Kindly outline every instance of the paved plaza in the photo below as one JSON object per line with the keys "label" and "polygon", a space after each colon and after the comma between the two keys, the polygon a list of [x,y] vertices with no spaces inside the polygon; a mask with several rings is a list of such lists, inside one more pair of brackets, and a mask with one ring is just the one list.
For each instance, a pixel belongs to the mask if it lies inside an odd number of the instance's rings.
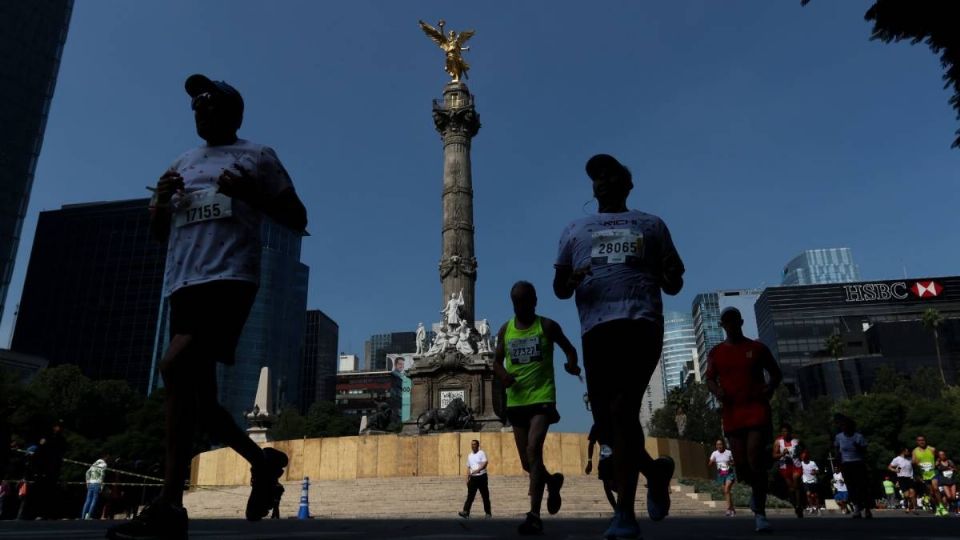
{"label": "paved plaza", "polygon": [[[788,515],[770,516],[775,530],[771,535],[759,535],[753,532],[753,519],[746,515],[730,518],[671,517],[660,523],[642,522],[642,529],[646,540],[775,538],[779,539],[834,540],[861,539],[865,540],[914,539],[935,540],[960,537],[960,518],[938,518],[923,516],[906,516],[881,512],[877,518],[870,520],[853,520],[848,517],[828,516],[798,520]],[[258,523],[251,523],[241,520],[209,520],[192,520],[190,527],[190,538],[221,539],[362,539],[498,539],[519,537],[516,532],[517,519],[433,519],[411,520],[388,519],[374,520],[268,520]],[[110,522],[96,521],[38,521],[28,522],[4,521],[0,524],[0,539],[101,539]],[[600,539],[606,520],[548,518],[544,520],[546,533],[542,538],[559,539]]]}

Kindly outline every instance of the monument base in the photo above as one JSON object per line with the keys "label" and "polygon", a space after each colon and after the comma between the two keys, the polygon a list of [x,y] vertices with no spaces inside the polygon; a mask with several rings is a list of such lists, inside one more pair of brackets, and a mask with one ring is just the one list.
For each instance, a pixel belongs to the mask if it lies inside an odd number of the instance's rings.
{"label": "monument base", "polygon": [[267,433],[269,428],[263,427],[251,427],[246,430],[249,436],[254,442],[259,443],[263,443],[268,442]]}

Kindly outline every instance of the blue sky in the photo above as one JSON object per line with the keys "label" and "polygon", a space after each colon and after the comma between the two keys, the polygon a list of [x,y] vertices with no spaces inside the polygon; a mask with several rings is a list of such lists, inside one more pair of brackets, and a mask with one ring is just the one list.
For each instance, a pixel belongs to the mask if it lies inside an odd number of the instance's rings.
{"label": "blue sky", "polygon": [[[574,302],[553,299],[550,287],[559,232],[568,221],[595,209],[582,165],[595,152],[613,153],[633,170],[635,186],[629,206],[663,216],[687,265],[686,288],[665,307],[686,312],[696,292],[777,284],[782,264],[805,248],[850,246],[865,278],[917,277],[955,274],[960,264],[956,230],[960,152],[948,149],[956,126],[937,58],[924,47],[871,42],[863,15],[871,1],[815,2],[801,9],[799,1],[679,2],[484,2],[220,2],[76,2],[0,335],[9,336],[39,212],[71,203],[141,197],[177,155],[198,143],[182,81],[196,71],[232,83],[248,104],[241,136],[273,146],[291,174],[309,213],[311,236],[304,241],[303,260],[311,268],[308,307],[323,309],[340,324],[340,349],[360,354],[369,334],[414,329],[418,321],[435,321],[442,305],[437,266],[440,250],[442,148],[431,121],[430,105],[446,81],[442,53],[420,32],[416,21],[446,19],[449,29],[476,28],[467,57],[472,67],[469,81],[483,126],[472,147],[478,270],[477,313],[498,327],[511,313],[507,290],[518,278],[532,281],[540,290],[540,313],[559,321],[570,337],[580,334]],[[558,369],[562,431],[588,429],[581,384]]]}

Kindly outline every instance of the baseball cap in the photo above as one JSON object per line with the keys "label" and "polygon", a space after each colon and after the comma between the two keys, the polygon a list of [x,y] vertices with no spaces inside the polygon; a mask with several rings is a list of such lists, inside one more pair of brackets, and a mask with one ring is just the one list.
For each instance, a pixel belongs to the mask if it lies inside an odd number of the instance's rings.
{"label": "baseball cap", "polygon": [[239,92],[232,86],[224,81],[215,81],[202,74],[193,74],[186,79],[184,85],[186,92],[190,97],[194,97],[205,92],[217,93],[227,98],[235,108],[238,113],[242,114],[244,109],[244,102]]}
{"label": "baseball cap", "polygon": [[628,172],[626,167],[621,164],[616,158],[608,154],[598,154],[591,157],[587,162],[585,167],[587,175],[594,181],[604,172],[609,171]]}

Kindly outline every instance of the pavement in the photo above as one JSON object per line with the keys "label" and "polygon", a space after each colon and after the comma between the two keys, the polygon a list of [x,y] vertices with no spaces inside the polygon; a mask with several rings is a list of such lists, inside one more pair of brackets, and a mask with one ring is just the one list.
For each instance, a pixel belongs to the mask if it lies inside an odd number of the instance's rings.
{"label": "pavement", "polygon": [[[753,531],[753,518],[745,513],[733,518],[695,517],[670,517],[659,523],[640,521],[645,540],[692,539],[754,539],[758,538],[820,540],[895,540],[912,539],[935,540],[960,538],[960,517],[906,516],[898,512],[877,512],[877,517],[871,520],[854,520],[846,516],[825,516],[800,519],[783,514],[769,517],[775,532],[761,535]],[[357,540],[378,539],[439,540],[446,539],[492,539],[517,538],[517,518],[471,519],[450,518],[409,520],[397,519],[362,520],[358,519],[265,520],[257,523],[231,519],[196,519],[190,521],[190,538],[205,539],[277,539],[288,540],[304,538]],[[63,520],[59,521],[0,521],[0,539],[36,540],[99,539],[113,522]],[[545,534],[542,538],[578,540],[583,539],[599,540],[607,523],[606,519],[578,519],[544,516]]]}

